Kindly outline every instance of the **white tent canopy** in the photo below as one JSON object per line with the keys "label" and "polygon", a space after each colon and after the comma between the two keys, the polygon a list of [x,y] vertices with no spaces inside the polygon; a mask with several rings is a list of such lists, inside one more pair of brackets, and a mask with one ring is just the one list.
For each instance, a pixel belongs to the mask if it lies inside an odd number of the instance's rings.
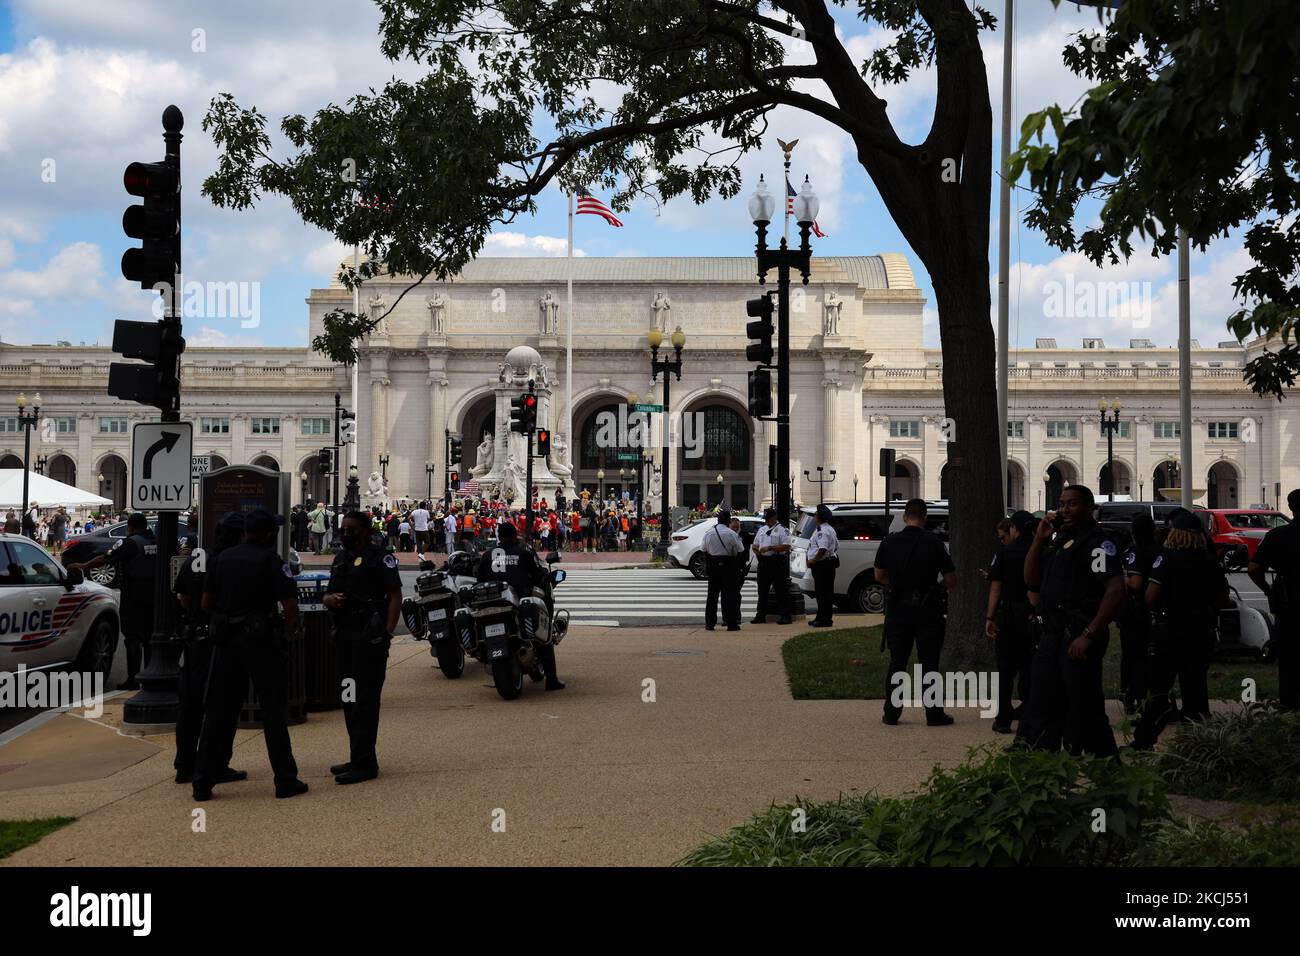
{"label": "white tent canopy", "polygon": [[[28,504],[37,503],[42,510],[62,506],[66,508],[87,508],[113,504],[111,500],[33,472],[28,472]],[[23,470],[12,468],[0,469],[0,508],[21,509],[23,501]]]}

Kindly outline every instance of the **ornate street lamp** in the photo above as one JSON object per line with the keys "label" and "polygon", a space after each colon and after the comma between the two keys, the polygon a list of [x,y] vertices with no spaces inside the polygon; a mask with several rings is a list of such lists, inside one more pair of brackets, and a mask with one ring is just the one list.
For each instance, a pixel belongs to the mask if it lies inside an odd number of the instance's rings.
{"label": "ornate street lamp", "polygon": [[1099,401],[1099,409],[1101,416],[1101,427],[1107,438],[1107,501],[1113,501],[1115,480],[1113,464],[1113,437],[1118,432],[1120,420],[1119,413],[1122,406],[1118,399],[1108,403],[1106,399],[1102,397]]}
{"label": "ornate street lamp", "polygon": [[661,507],[660,536],[654,547],[653,556],[661,559],[666,557],[669,545],[670,520],[669,505],[669,484],[671,477],[669,455],[670,374],[680,381],[682,368],[682,352],[687,337],[681,328],[677,326],[670,339],[675,355],[674,359],[659,360],[659,349],[663,343],[663,333],[657,328],[649,329],[647,340],[652,352],[652,385],[662,372],[663,378],[663,399]]}
{"label": "ornate street lamp", "polygon": [[23,481],[22,496],[22,508],[20,520],[25,521],[29,506],[30,443],[31,430],[39,423],[41,397],[39,393],[35,394],[32,399],[33,405],[31,412],[26,411],[28,400],[24,393],[20,393],[16,400],[18,411],[18,422],[24,433]]}

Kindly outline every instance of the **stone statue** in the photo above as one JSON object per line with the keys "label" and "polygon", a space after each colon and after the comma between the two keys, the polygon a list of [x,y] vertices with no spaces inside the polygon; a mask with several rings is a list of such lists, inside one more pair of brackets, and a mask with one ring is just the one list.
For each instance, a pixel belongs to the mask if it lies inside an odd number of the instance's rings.
{"label": "stone statue", "polygon": [[553,433],[550,453],[547,460],[548,467],[551,473],[560,481],[561,485],[567,485],[571,478],[572,470],[567,463],[567,446],[562,433]]}
{"label": "stone statue", "polygon": [[368,300],[368,305],[372,321],[377,323],[372,330],[372,334],[384,336],[388,335],[387,322],[385,316],[386,300],[382,293],[377,293]]}
{"label": "stone statue", "polygon": [[660,497],[662,484],[660,470],[653,468],[649,468],[649,474],[647,491],[646,496],[648,500],[653,500],[657,503]]}
{"label": "stone statue", "polygon": [[430,313],[430,335],[442,335],[446,333],[446,315],[448,300],[439,290],[426,299],[426,306]]}
{"label": "stone statue", "polygon": [[833,290],[826,293],[823,305],[824,313],[824,324],[823,335],[839,335],[839,322],[843,301]]}
{"label": "stone statue", "polygon": [[488,431],[477,448],[477,456],[475,466],[469,470],[472,478],[477,479],[487,474],[491,471],[494,462],[495,452],[494,437],[492,433]]}
{"label": "stone statue", "polygon": [[671,308],[671,303],[669,298],[661,292],[657,292],[651,307],[654,313],[654,325],[661,331],[666,332],[667,328],[668,318],[667,314]]}
{"label": "stone statue", "polygon": [[538,301],[540,312],[540,331],[543,336],[555,335],[558,327],[558,315],[559,303],[549,290]]}
{"label": "stone statue", "polygon": [[502,484],[502,496],[508,500],[516,500],[523,501],[526,496],[526,475],[523,464],[512,458],[508,463],[504,473]]}
{"label": "stone statue", "polygon": [[372,471],[367,479],[367,496],[373,498],[386,498],[386,490],[384,481],[381,473]]}

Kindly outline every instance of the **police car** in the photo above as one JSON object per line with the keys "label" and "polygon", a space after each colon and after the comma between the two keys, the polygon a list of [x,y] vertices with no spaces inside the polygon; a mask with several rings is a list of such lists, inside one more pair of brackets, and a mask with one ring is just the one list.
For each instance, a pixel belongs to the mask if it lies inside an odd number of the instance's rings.
{"label": "police car", "polygon": [[67,572],[42,546],[20,534],[0,534],[0,657],[0,672],[16,672],[20,666],[30,670],[70,666],[80,671],[109,674],[119,635],[119,601],[115,591],[84,579],[80,571]]}

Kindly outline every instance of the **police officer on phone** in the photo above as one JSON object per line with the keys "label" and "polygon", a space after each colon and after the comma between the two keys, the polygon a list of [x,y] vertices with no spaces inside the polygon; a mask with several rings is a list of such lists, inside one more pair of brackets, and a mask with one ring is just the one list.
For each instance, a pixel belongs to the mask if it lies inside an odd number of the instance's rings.
{"label": "police officer on phone", "polygon": [[1039,590],[1043,629],[1031,676],[1031,696],[1028,712],[1018,728],[1017,740],[1039,749],[1056,750],[1064,746],[1074,755],[1116,756],[1117,748],[1106,711],[1102,679],[1102,664],[1109,637],[1109,624],[1118,616],[1124,600],[1124,586],[1117,546],[1094,519],[1094,495],[1085,485],[1069,485],[1062,490],[1057,511],[1047,513],[1039,523],[1025,561],[1025,583]]}
{"label": "police officer on phone", "polygon": [[[476,573],[477,581],[504,581],[519,597],[532,595],[534,588],[545,585],[549,572],[532,547],[520,541],[517,527],[511,522],[503,521],[497,529],[498,545],[482,554]],[[546,675],[545,690],[563,690],[566,685],[558,677],[554,645],[553,641],[546,643],[537,640],[534,644],[536,654]],[[553,609],[553,601],[550,588],[545,588],[548,613]]]}
{"label": "police officer on phone", "polygon": [[[230,512],[222,517],[215,528],[215,539],[208,548],[200,551],[196,545],[191,547],[172,587],[181,607],[181,624],[183,640],[183,654],[179,670],[178,692],[179,704],[176,732],[175,783],[191,783],[195,772],[213,652],[209,631],[211,614],[201,606],[209,561],[213,561],[226,549],[239,543],[244,531],[244,515],[238,512]],[[246,779],[247,772],[223,767],[214,773],[214,783],[229,782]]]}
{"label": "police officer on phone", "polygon": [[[928,510],[924,501],[918,498],[907,501],[903,513],[904,529],[887,536],[878,549],[875,564],[875,580],[888,589],[884,634],[890,657],[882,722],[896,726],[902,709],[894,699],[896,674],[905,672],[915,643],[923,675],[938,673],[945,619],[944,592],[956,585],[955,568],[941,538],[925,529]],[[926,707],[926,725],[943,726],[954,722],[941,705]]]}
{"label": "police officer on phone", "polygon": [[389,649],[401,612],[401,583],[397,557],[372,541],[368,516],[357,510],[345,515],[341,529],[341,549],[333,561],[323,603],[333,614],[334,634],[340,662],[343,707],[350,748],[349,760],[330,768],[337,784],[352,784],[371,780],[379,776],[376,747],[382,693],[386,673]]}
{"label": "police officer on phone", "polygon": [[210,638],[214,645],[206,707],[193,783],[194,800],[209,800],[232,753],[239,712],[251,679],[261,707],[264,739],[273,772],[276,798],[289,798],[306,792],[309,786],[298,778],[287,725],[288,651],[285,633],[298,625],[297,590],[292,571],[276,551],[277,525],[283,520],[258,507],[245,515],[242,542],[224,550],[208,566],[204,582],[203,608],[210,613]]}
{"label": "police officer on phone", "polygon": [[85,571],[105,565],[117,568],[121,594],[121,625],[127,657],[127,679],[119,685],[118,690],[135,690],[139,688],[138,673],[149,664],[154,617],[154,589],[157,561],[157,541],[144,513],[135,512],[127,518],[127,537],[118,541],[107,553],[99,555],[84,563],[67,565],[67,570],[79,569]]}
{"label": "police officer on phone", "polygon": [[[988,575],[990,586],[985,631],[994,644],[998,670],[998,711],[991,728],[997,733],[1010,733],[1012,720],[1022,715],[1030,696],[1031,674],[1037,631],[1032,625],[1035,612],[1024,577],[1024,564],[1037,522],[1029,512],[1021,510],[1012,514],[1005,532],[1006,541],[994,556]],[[1020,709],[1012,709],[1013,686],[1018,682]]]}
{"label": "police officer on phone", "polygon": [[[1287,497],[1288,506],[1296,520],[1268,531],[1248,564],[1248,575],[1268,597],[1270,608],[1276,619],[1275,645],[1277,649],[1277,658],[1280,706],[1284,709],[1300,709],[1300,488],[1290,492]],[[1276,573],[1270,585],[1265,574],[1270,570]]]}
{"label": "police officer on phone", "polygon": [[757,607],[755,616],[751,623],[757,624],[764,623],[768,612],[769,592],[775,589],[778,623],[783,625],[791,623],[789,606],[790,598],[789,566],[790,534],[787,528],[778,523],[776,509],[768,506],[763,513],[765,524],[756,534],[751,548],[758,559],[757,586]]}
{"label": "police officer on phone", "polygon": [[716,524],[705,532],[701,546],[706,560],[707,586],[705,616],[705,628],[710,631],[715,629],[720,598],[723,621],[729,631],[740,631],[740,601],[741,579],[739,568],[741,562],[748,563],[745,546],[739,535],[730,528],[730,512],[724,509],[719,511]]}

